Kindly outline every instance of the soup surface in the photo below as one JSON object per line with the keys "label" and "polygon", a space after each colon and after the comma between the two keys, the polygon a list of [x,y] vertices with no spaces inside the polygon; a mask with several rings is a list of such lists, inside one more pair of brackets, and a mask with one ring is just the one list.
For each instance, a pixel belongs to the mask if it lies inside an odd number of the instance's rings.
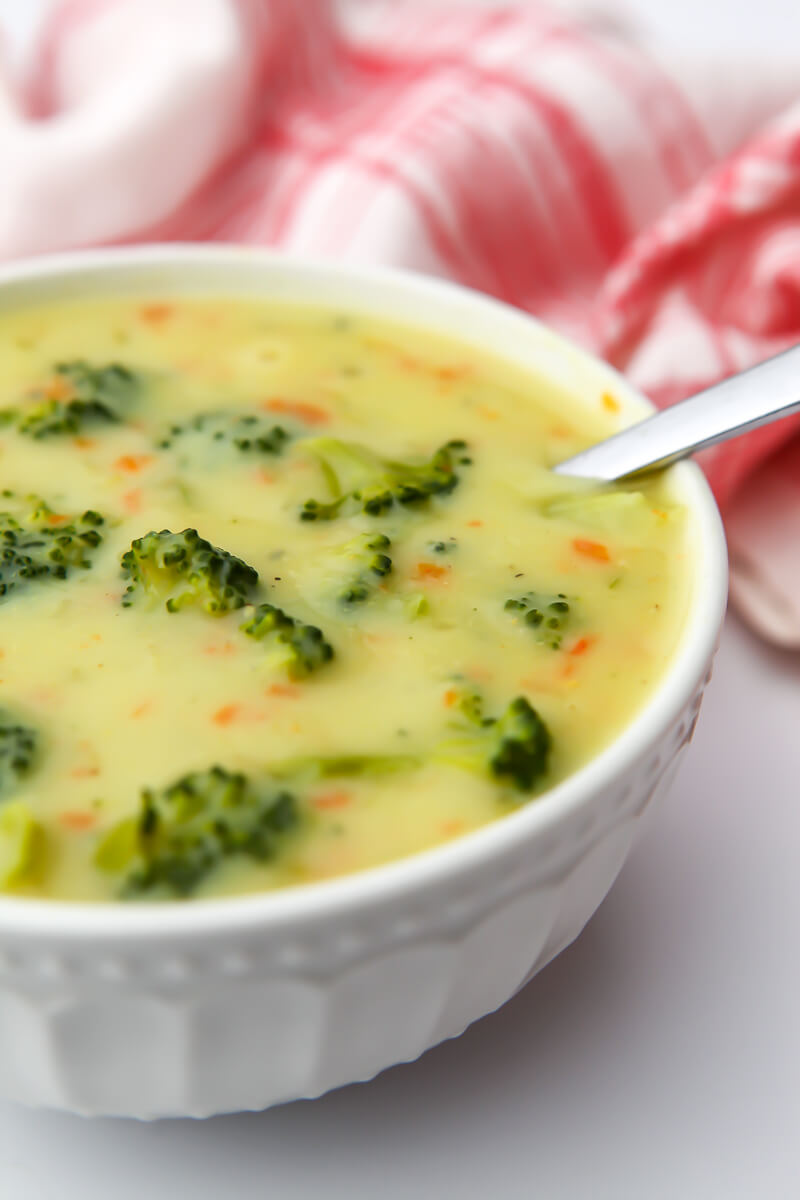
{"label": "soup surface", "polygon": [[687,601],[684,516],[660,483],[599,490],[558,479],[547,467],[615,429],[619,405],[612,394],[576,398],[461,344],[354,315],[233,298],[105,298],[3,312],[0,326],[0,887],[22,895],[130,901],[262,891],[340,875],[453,839],[534,799],[595,755],[641,707],[677,644]]}

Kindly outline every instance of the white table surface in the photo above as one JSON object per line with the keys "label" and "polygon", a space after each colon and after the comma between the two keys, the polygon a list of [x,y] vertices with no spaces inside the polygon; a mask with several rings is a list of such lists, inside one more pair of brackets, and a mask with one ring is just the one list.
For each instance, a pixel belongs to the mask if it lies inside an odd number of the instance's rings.
{"label": "white table surface", "polygon": [[[221,1197],[346,1200],[487,1200],[794,1200],[800,1196],[800,967],[798,921],[800,906],[800,658],[767,650],[731,618],[688,762],[672,794],[656,813],[606,902],[580,939],[505,1008],[413,1064],[390,1070],[373,1082],[262,1114],[150,1125],[32,1113],[0,1104],[0,1197],[4,1200],[217,1200]],[[796,0],[627,0],[651,26],[675,44],[783,50],[800,25]],[[34,0],[0,0],[0,11],[24,28]]]}

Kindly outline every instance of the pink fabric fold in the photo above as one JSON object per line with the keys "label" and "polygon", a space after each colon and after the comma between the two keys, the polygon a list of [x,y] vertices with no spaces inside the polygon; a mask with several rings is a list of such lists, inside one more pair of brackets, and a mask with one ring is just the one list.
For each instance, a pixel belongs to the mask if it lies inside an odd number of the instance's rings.
{"label": "pink fabric fold", "polygon": [[[21,79],[8,71],[0,90],[0,255],[7,258],[60,248],[157,239],[234,241],[281,246],[292,252],[389,263],[456,279],[526,309],[607,357],[662,406],[800,341],[800,80],[795,65],[678,62],[600,19],[582,19],[538,2],[487,7],[404,0],[68,0],[55,6]],[[800,647],[800,447],[788,444],[799,426],[784,422],[707,453],[704,464],[728,522],[733,558],[733,597],[764,637]]]}

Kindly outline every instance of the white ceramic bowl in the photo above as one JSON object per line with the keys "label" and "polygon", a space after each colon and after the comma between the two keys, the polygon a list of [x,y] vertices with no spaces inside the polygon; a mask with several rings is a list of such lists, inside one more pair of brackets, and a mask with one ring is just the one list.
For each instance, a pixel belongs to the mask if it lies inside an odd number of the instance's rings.
{"label": "white ceramic bowl", "polygon": [[[95,906],[0,897],[0,1093],[21,1102],[90,1114],[202,1116],[313,1096],[415,1057],[499,1006],[576,937],[612,885],[649,803],[669,785],[693,732],[726,601],[726,555],[718,514],[702,475],[691,465],[673,468],[673,489],[690,511],[692,597],[680,644],[656,692],[621,736],[590,764],[534,803],[460,840],[389,865],[282,893],[191,903]],[[618,375],[516,310],[448,284],[394,272],[291,261],[267,252],[221,247],[153,247],[37,260],[0,271],[0,309],[23,302],[102,292],[196,291],[266,296],[372,312],[453,335],[593,398],[611,387],[632,420],[647,406]]]}

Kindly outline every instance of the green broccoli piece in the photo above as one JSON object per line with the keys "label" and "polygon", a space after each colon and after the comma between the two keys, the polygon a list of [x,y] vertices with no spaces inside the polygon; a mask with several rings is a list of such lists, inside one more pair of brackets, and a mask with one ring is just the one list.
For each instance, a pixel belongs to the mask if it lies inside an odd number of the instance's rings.
{"label": "green broccoli piece", "polygon": [[44,845],[44,832],[39,824],[33,817],[27,805],[20,801],[9,801],[0,808],[0,889],[5,890],[27,882],[36,874],[41,864]]}
{"label": "green broccoli piece", "polygon": [[193,528],[177,533],[167,530],[153,531],[134,541],[121,558],[122,574],[131,580],[121,602],[127,607],[141,600],[163,601],[168,612],[174,613],[193,606],[200,606],[208,615],[219,616],[250,603],[258,580],[258,572],[236,556],[209,543]]}
{"label": "green broccoli piece", "polygon": [[439,750],[439,756],[452,764],[469,770],[487,772],[494,778],[509,784],[518,791],[529,792],[546,772],[552,741],[549,730],[537,712],[523,695],[515,698],[499,718],[484,717],[482,699],[476,692],[463,692],[458,704],[459,717],[455,726],[456,736],[443,743]]}
{"label": "green broccoli piece", "polygon": [[205,462],[215,453],[258,456],[280,456],[290,441],[290,435],[282,426],[274,424],[266,417],[258,414],[221,411],[199,413],[184,424],[174,424],[158,446],[163,449],[173,449],[184,462]]}
{"label": "green broccoli piece", "polygon": [[103,517],[91,509],[78,516],[69,516],[55,512],[38,497],[19,498],[8,490],[0,494],[0,502],[8,507],[0,513],[0,602],[7,599],[15,592],[32,584],[67,579],[74,570],[84,570],[92,567],[93,555],[103,541],[98,529],[105,523]]}
{"label": "green broccoli piece", "polygon": [[573,615],[571,605],[565,594],[546,595],[531,591],[516,599],[508,599],[503,608],[535,633],[537,641],[554,649],[560,648],[564,632],[570,623]]}
{"label": "green broccoli piece", "polygon": [[330,661],[334,656],[334,651],[319,628],[305,624],[288,615],[281,609],[268,603],[262,603],[256,607],[252,615],[240,628],[248,636],[258,641],[266,641],[269,651],[269,664],[284,671],[291,679],[303,679]]}
{"label": "green broccoli piece", "polygon": [[379,515],[396,505],[411,506],[423,504],[436,495],[447,495],[460,483],[456,466],[470,464],[465,441],[453,440],[440,447],[428,461],[418,464],[408,464],[385,459],[363,446],[331,438],[309,439],[305,444],[319,462],[332,496],[331,501],[307,500],[300,510],[301,519],[307,521],[333,520],[344,513],[362,513],[372,516]]}
{"label": "green broccoli piece", "polygon": [[94,859],[102,870],[120,876],[119,893],[123,899],[161,895],[187,897],[224,861],[239,856],[262,862],[272,860],[300,821],[296,796],[272,778],[254,779],[216,765],[209,769],[188,774],[163,788],[142,790],[137,815],[115,825],[99,845]]}
{"label": "green broccoli piece", "polygon": [[38,734],[35,729],[22,723],[6,709],[0,707],[0,802],[13,794],[35,765],[38,751]]}
{"label": "green broccoli piece", "polygon": [[310,564],[310,581],[313,586],[315,595],[330,596],[342,609],[349,609],[363,605],[371,599],[392,570],[392,561],[387,552],[391,547],[391,540],[384,534],[363,533],[338,546],[321,551]]}
{"label": "green broccoli piece", "polygon": [[454,552],[458,547],[457,539],[452,536],[445,539],[438,539],[429,542],[427,547],[430,552],[439,555],[446,555]]}
{"label": "green broccoli piece", "polygon": [[4,424],[14,423],[21,434],[40,440],[54,436],[77,435],[88,426],[100,423],[114,424],[123,420],[128,408],[140,390],[140,377],[128,368],[118,364],[95,367],[82,359],[56,364],[53,373],[53,381],[48,389],[39,389],[34,402],[19,409],[4,410]]}
{"label": "green broccoli piece", "polygon": [[322,780],[337,778],[380,778],[414,769],[421,765],[420,757],[409,755],[375,755],[351,754],[300,759],[272,768],[273,775],[280,779],[290,779],[296,783],[300,781],[306,785]]}

